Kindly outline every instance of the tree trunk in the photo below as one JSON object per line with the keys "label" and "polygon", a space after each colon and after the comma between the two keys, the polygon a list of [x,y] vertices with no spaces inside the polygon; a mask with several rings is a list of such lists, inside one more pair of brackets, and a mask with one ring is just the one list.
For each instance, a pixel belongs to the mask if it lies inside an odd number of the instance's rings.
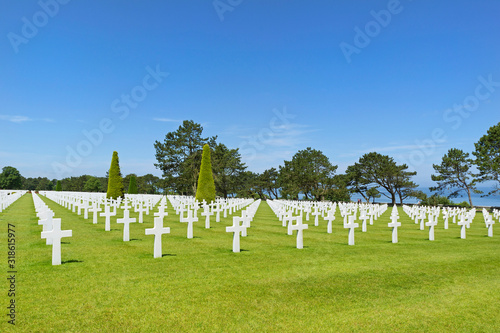
{"label": "tree trunk", "polygon": [[468,186],[467,189],[469,201],[471,208],[472,208],[474,207],[472,203],[472,200],[471,196],[470,189]]}
{"label": "tree trunk", "polygon": [[394,192],[392,192],[391,195],[392,205],[394,206],[396,203],[396,196]]}

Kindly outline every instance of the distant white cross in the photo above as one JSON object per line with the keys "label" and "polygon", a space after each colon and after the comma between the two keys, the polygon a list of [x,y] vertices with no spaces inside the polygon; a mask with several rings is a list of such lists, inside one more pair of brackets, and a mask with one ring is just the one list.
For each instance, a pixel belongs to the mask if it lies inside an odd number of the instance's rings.
{"label": "distant white cross", "polygon": [[102,210],[97,202],[95,202],[89,210],[89,211],[93,213],[93,224],[97,224],[98,222],[97,217],[98,219],[98,214],[96,214]]}
{"label": "distant white cross", "polygon": [[112,216],[116,216],[116,210],[113,212],[110,211],[110,205],[109,207],[106,203],[104,206],[104,212],[99,214],[101,217],[105,217],[105,231],[110,231],[110,217]]}
{"label": "distant white cross", "polygon": [[209,206],[205,204],[203,207],[204,211],[200,214],[203,216],[205,216],[205,227],[206,229],[210,229],[210,216],[213,215],[213,212],[210,212],[210,208]]}
{"label": "distant white cross", "polygon": [[398,243],[398,227],[402,226],[401,225],[401,222],[398,222],[398,216],[391,216],[391,223],[388,223],[388,227],[392,227],[392,243]]}
{"label": "distant white cross", "polygon": [[244,225],[240,225],[241,218],[236,216],[234,217],[233,218],[233,225],[229,227],[226,227],[226,232],[232,232],[234,233],[233,238],[233,247],[232,251],[236,253],[240,252],[240,233],[241,233],[247,229]]}
{"label": "distant white cross", "polygon": [[292,231],[295,230],[297,230],[297,236],[296,245],[297,249],[303,249],[303,231],[304,229],[308,229],[308,224],[302,224],[302,217],[300,216],[298,216],[296,220],[297,220],[297,223],[291,226]]}
{"label": "distant white cross", "polygon": [[433,217],[432,215],[429,215],[429,222],[428,222],[424,225],[429,226],[429,239],[430,241],[434,241],[434,228],[437,224],[437,222]]}
{"label": "distant white cross", "polygon": [[126,210],[125,209],[123,218],[119,219],[117,219],[117,223],[123,223],[124,225],[123,241],[129,241],[130,239],[130,233],[129,229],[130,223],[134,223],[136,222],[136,218],[130,218],[129,213],[130,215],[129,210]]}
{"label": "distant white cross", "polygon": [[72,237],[72,230],[67,230],[61,231],[61,219],[52,219],[52,230],[48,231],[43,231],[41,234],[41,238],[44,239],[51,240],[52,244],[52,265],[61,265],[61,238],[66,237]]}
{"label": "distant white cross", "polygon": [[349,229],[348,240],[348,245],[355,245],[355,243],[354,232],[355,228],[359,227],[359,224],[354,222],[355,217],[353,215],[350,215],[346,218],[348,218],[348,223],[344,223],[344,228],[348,228]]}
{"label": "distant white cross", "polygon": [[163,217],[155,217],[154,220],[154,228],[148,229],[145,230],[145,234],[148,235],[153,235],[155,236],[154,243],[154,258],[158,258],[162,257],[162,235],[170,233],[170,228],[168,227],[163,227]]}
{"label": "distant white cross", "polygon": [[187,217],[185,218],[181,215],[180,223],[181,222],[183,222],[188,223],[187,232],[187,237],[188,239],[192,239],[193,237],[193,223],[198,221],[198,217],[197,216],[193,216],[193,213],[188,207],[187,212]]}
{"label": "distant white cross", "polygon": [[460,221],[458,223],[459,226],[461,226],[461,239],[466,239],[466,228],[468,224],[468,222],[465,216],[465,214],[462,214],[461,217]]}
{"label": "distant white cross", "polygon": [[322,213],[320,212],[318,207],[315,207],[315,211],[311,214],[314,216],[315,216],[314,224],[315,226],[319,226],[319,215]]}
{"label": "distant white cross", "polygon": [[332,233],[332,221],[336,219],[335,218],[334,211],[333,210],[329,210],[327,215],[324,219],[328,221],[327,228],[327,233]]}

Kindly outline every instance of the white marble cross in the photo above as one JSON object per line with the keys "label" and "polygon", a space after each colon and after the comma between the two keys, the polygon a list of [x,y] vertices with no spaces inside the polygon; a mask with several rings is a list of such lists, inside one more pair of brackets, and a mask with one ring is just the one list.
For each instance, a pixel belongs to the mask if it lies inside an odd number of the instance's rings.
{"label": "white marble cross", "polygon": [[297,220],[297,223],[291,226],[292,231],[295,230],[297,230],[297,236],[296,245],[297,249],[303,249],[303,231],[304,229],[308,229],[308,224],[302,224],[302,217],[300,216],[298,216],[296,220]]}
{"label": "white marble cross", "polygon": [[215,212],[216,212],[216,222],[220,222],[220,213],[222,210],[221,205],[220,207],[220,203],[216,203],[216,205],[212,211]]}
{"label": "white marble cross", "polygon": [[428,222],[424,225],[429,226],[429,239],[430,241],[434,241],[434,228],[437,224],[437,222],[432,215],[429,214],[429,222]]}
{"label": "white marble cross", "polygon": [[388,227],[392,227],[392,243],[398,243],[398,227],[402,226],[401,225],[401,222],[398,222],[398,216],[391,216],[391,223],[388,223]]}
{"label": "white marble cross", "polygon": [[448,228],[448,227],[449,221],[448,223],[449,217],[449,213],[447,209],[446,208],[443,212],[444,225],[444,229],[447,230]]}
{"label": "white marble cross", "polygon": [[365,210],[361,210],[360,216],[360,220],[362,220],[362,232],[367,232],[367,223],[368,217]]}
{"label": "white marble cross", "polygon": [[117,219],[117,223],[123,223],[124,225],[123,241],[129,241],[130,239],[130,233],[129,229],[130,223],[134,223],[136,222],[136,218],[130,218],[129,211],[130,210],[124,210],[124,214],[123,218],[119,219]]}
{"label": "white marble cross", "polygon": [[327,233],[331,234],[332,232],[332,221],[335,220],[334,210],[332,209],[333,210],[329,210],[327,216],[323,218],[327,221],[328,221],[327,226]]}
{"label": "white marble cross", "polygon": [[148,235],[153,235],[155,236],[154,243],[154,258],[158,258],[162,257],[162,235],[170,233],[170,228],[168,227],[163,227],[163,217],[155,217],[154,220],[154,228],[148,229],[145,230],[145,234]]}
{"label": "white marble cross", "polygon": [[289,222],[291,218],[292,220],[293,216],[292,211],[288,211],[290,212],[285,213],[282,218],[282,225],[283,227],[287,227],[287,226]]}
{"label": "white marble cross", "polygon": [[461,239],[465,239],[466,237],[466,228],[468,224],[468,222],[465,216],[465,214],[462,214],[461,217],[460,221],[458,223],[459,226],[461,226]]}
{"label": "white marble cross", "polygon": [[101,217],[105,217],[105,231],[109,231],[111,230],[110,225],[110,217],[112,216],[116,216],[116,210],[113,212],[110,211],[110,206],[106,204],[104,206],[104,212],[99,214]]}
{"label": "white marble cross", "polygon": [[425,222],[426,214],[424,210],[423,209],[420,213],[419,218],[421,220],[420,223],[420,230],[424,230],[425,228]]}
{"label": "white marble cross", "polygon": [[102,210],[97,202],[95,202],[89,210],[93,215],[93,224],[97,224],[98,222],[98,212],[100,212]]}
{"label": "white marble cross", "polygon": [[488,229],[488,237],[493,237],[493,225],[495,222],[491,216],[488,216],[486,220],[485,219],[485,223]]}
{"label": "white marble cross", "polygon": [[[53,219],[54,213],[51,211],[47,211],[45,216],[46,217],[38,221],[38,224],[43,226],[41,227],[43,227],[42,231],[49,231],[53,229]],[[48,238],[46,240],[46,245],[52,245],[52,239]],[[60,220],[59,218],[59,222],[60,224]]]}
{"label": "white marble cross", "polygon": [[49,231],[43,231],[41,234],[41,238],[44,239],[51,240],[52,244],[52,265],[61,265],[61,238],[66,237],[72,237],[72,230],[61,230],[61,219],[52,219],[52,224],[53,228]]}
{"label": "white marble cross", "polygon": [[187,211],[187,217],[185,218],[181,215],[180,223],[181,222],[183,222],[188,223],[187,232],[187,237],[188,239],[192,239],[193,237],[193,223],[198,221],[198,217],[197,216],[193,216],[193,211],[190,211],[192,210],[188,208]]}
{"label": "white marble cross", "polygon": [[229,227],[226,227],[226,232],[232,232],[234,233],[233,238],[233,246],[232,251],[236,253],[240,252],[240,233],[241,233],[247,229],[244,225],[240,225],[241,218],[240,218],[236,216],[234,217],[233,218],[233,225]]}
{"label": "white marble cross", "polygon": [[349,229],[348,240],[348,245],[355,245],[355,243],[354,232],[355,228],[359,227],[359,224],[354,222],[355,217],[353,215],[349,215],[348,217],[347,215],[348,223],[344,223],[344,228],[348,228]]}
{"label": "white marble cross", "polygon": [[139,203],[137,209],[136,207],[135,212],[138,212],[139,214],[139,221],[137,222],[142,223],[143,223],[143,213],[146,212],[146,208],[144,207],[142,203]]}
{"label": "white marble cross", "polygon": [[204,209],[202,213],[200,214],[203,216],[205,216],[205,227],[206,229],[210,229],[210,216],[213,215],[213,212],[210,212],[210,208],[207,204],[203,205],[203,209]]}
{"label": "white marble cross", "polygon": [[318,207],[316,205],[314,212],[313,211],[312,215],[315,216],[314,224],[315,226],[319,226],[319,215],[321,215],[321,212],[320,212]]}

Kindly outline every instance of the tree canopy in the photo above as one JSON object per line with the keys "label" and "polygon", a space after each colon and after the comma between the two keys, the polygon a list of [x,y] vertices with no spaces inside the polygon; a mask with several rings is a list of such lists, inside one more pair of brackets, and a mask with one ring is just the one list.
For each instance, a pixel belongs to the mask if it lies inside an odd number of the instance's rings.
{"label": "tree canopy", "polygon": [[154,145],[156,152],[155,156],[157,161],[154,165],[161,170],[168,186],[180,194],[193,195],[196,193],[197,180],[200,166],[202,149],[205,144],[209,144],[211,148],[215,147],[216,136],[204,138],[202,137],[203,127],[199,124],[197,124],[191,120],[185,120],[181,126],[175,131],[167,133],[163,142],[155,141]]}
{"label": "tree canopy", "polygon": [[2,173],[0,173],[0,189],[7,189],[9,190],[20,189],[22,184],[22,177],[20,173],[15,167],[10,166],[6,166],[2,168]]}
{"label": "tree canopy", "polygon": [[399,193],[401,204],[406,197],[411,196],[411,189],[417,186],[409,179],[417,173],[407,171],[408,167],[406,164],[398,165],[392,157],[373,152],[362,155],[358,162],[353,165],[348,167],[347,172],[349,179],[349,186],[353,192],[359,193],[368,201],[371,195],[366,193],[373,187],[382,187],[387,193],[379,192],[390,199],[393,206],[396,202],[396,197]]}
{"label": "tree canopy", "polygon": [[119,162],[118,153],[114,150],[112,157],[112,159],[108,175],[109,175],[108,185],[107,192],[107,198],[112,198],[116,199],[124,196],[124,188],[122,176],[120,169]]}
{"label": "tree canopy", "polygon": [[475,150],[472,154],[476,157],[475,163],[479,171],[478,178],[479,176],[479,181],[493,181],[495,185],[495,189],[488,193],[487,195],[495,194],[500,195],[500,122],[496,125],[491,127],[487,132],[475,145]]}
{"label": "tree canopy", "polygon": [[200,202],[204,200],[208,203],[215,201],[215,187],[211,164],[210,149],[209,145],[205,144],[203,147],[203,151],[200,169],[200,173],[198,179],[198,183],[196,195],[196,199]]}
{"label": "tree canopy", "polygon": [[441,164],[437,165],[432,165],[437,175],[431,175],[431,179],[437,183],[437,187],[431,187],[430,190],[441,194],[449,192],[448,198],[454,198],[459,196],[461,192],[466,192],[469,199],[470,206],[473,206],[472,201],[471,192],[476,193],[483,193],[476,188],[477,180],[472,172],[473,160],[469,158],[469,154],[464,152],[460,149],[452,148],[442,158]]}

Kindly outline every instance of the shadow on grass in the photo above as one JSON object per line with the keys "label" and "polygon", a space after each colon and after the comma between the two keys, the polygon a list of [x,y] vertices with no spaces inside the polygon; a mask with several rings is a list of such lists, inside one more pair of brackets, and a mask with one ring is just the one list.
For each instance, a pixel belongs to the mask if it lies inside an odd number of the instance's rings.
{"label": "shadow on grass", "polygon": [[83,263],[83,261],[72,259],[73,260],[62,261],[61,264],[76,263]]}
{"label": "shadow on grass", "polygon": [[69,242],[65,242],[61,241],[61,244],[66,244],[66,245],[71,243]]}
{"label": "shadow on grass", "polygon": [[175,254],[162,254],[162,257],[174,256],[178,256]]}
{"label": "shadow on grass", "polygon": [[131,239],[128,241],[142,241],[142,239]]}

